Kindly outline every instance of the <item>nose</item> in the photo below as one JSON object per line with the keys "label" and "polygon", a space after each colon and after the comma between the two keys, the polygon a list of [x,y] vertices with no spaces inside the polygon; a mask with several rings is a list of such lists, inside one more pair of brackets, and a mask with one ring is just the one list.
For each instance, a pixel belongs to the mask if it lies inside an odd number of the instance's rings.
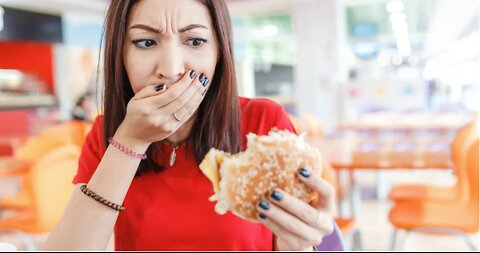
{"label": "nose", "polygon": [[166,80],[170,82],[174,82],[180,79],[180,77],[186,72],[185,67],[184,60],[180,51],[173,47],[164,47],[160,52],[158,56],[157,67],[156,65],[155,74],[161,79]]}

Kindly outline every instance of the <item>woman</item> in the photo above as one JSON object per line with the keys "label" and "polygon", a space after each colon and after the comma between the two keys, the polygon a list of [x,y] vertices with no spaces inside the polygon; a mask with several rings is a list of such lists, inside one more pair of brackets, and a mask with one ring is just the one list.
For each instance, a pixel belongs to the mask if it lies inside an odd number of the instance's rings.
{"label": "woman", "polygon": [[[261,211],[260,224],[250,223],[230,214],[220,216],[214,213],[214,204],[207,199],[214,193],[210,183],[197,167],[209,148],[213,147],[234,153],[239,152],[245,143],[246,133],[266,134],[273,127],[293,131],[293,127],[281,106],[267,100],[251,100],[237,96],[233,59],[230,18],[224,2],[220,0],[113,0],[106,15],[104,116],[96,119],[82,152],[78,173],[74,180],[77,187],[62,219],[47,241],[47,250],[63,249],[104,250],[111,235],[115,230],[115,250],[310,250],[332,231],[333,190],[323,179],[309,175],[308,170],[301,170],[305,182],[320,194],[325,201],[316,209],[281,191],[257,207]],[[91,197],[100,196],[104,200],[96,201]]]}

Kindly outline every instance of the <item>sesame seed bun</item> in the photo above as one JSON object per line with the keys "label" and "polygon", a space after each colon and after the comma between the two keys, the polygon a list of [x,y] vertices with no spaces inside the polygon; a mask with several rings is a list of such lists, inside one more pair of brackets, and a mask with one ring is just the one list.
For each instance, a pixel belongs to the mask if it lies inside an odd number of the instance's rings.
{"label": "sesame seed bun", "polygon": [[216,202],[215,211],[220,214],[224,214],[229,211],[242,218],[254,222],[258,222],[258,212],[255,205],[262,199],[266,199],[275,188],[283,190],[293,196],[313,205],[318,201],[318,194],[305,185],[299,178],[298,169],[303,168],[310,170],[312,174],[321,175],[322,161],[320,152],[306,143],[302,138],[286,130],[280,131],[274,128],[265,136],[258,136],[252,133],[247,135],[247,150],[233,155],[214,149],[209,150],[199,167],[212,183],[215,194],[209,199]]}

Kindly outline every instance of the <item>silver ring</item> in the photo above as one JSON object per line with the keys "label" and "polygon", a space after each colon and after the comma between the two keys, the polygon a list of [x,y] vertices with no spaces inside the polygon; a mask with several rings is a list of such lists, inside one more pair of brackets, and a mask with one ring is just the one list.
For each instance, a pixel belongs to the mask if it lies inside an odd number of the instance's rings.
{"label": "silver ring", "polygon": [[174,118],[178,121],[181,121],[181,119],[177,116],[175,112],[173,114]]}

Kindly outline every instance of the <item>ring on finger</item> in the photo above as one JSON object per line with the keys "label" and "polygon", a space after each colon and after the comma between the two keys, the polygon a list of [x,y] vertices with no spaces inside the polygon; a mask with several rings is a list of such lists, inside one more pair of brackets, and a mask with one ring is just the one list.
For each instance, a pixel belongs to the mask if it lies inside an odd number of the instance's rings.
{"label": "ring on finger", "polygon": [[176,114],[176,112],[173,113],[174,118],[178,121],[182,121],[181,120]]}

